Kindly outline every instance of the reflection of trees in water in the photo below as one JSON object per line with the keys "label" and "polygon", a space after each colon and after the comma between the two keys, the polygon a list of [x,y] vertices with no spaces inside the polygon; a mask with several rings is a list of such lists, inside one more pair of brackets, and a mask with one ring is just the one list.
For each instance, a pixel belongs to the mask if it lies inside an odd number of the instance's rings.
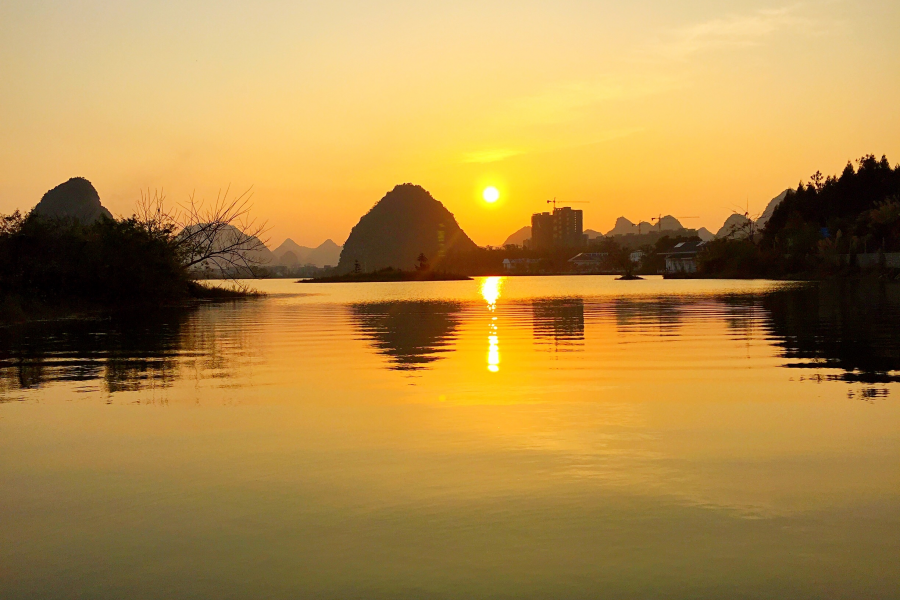
{"label": "reflection of trees in water", "polygon": [[763,301],[769,326],[786,358],[798,360],[787,365],[798,368],[835,367],[845,371],[841,379],[866,383],[900,381],[900,333],[900,284],[870,281],[866,282],[831,282],[779,291],[767,295]]}
{"label": "reflection of trees in water", "polygon": [[555,346],[571,346],[583,344],[585,327],[583,298],[573,298],[541,299],[532,301],[533,331],[534,339],[539,343],[551,343]]}
{"label": "reflection of trees in water", "polygon": [[373,342],[372,346],[380,353],[389,357],[392,364],[391,368],[399,370],[418,370],[440,358],[439,353],[450,351],[448,345],[456,337],[455,332],[459,324],[460,304],[455,302],[435,301],[397,301],[393,302],[363,303],[351,305],[351,313],[356,327]]}
{"label": "reflection of trees in water", "polygon": [[37,388],[55,381],[84,382],[99,380],[108,393],[168,387],[177,379],[195,374],[201,379],[224,379],[233,377],[254,359],[253,350],[258,344],[257,331],[252,325],[258,322],[263,305],[252,300],[202,305],[198,307],[161,310],[141,315],[122,315],[106,319],[61,321],[29,324],[4,330],[0,340],[0,392]]}
{"label": "reflection of trees in water", "polygon": [[180,332],[188,314],[187,309],[163,311],[140,317],[119,317],[111,319],[78,320],[35,323],[6,329],[0,337],[0,391],[36,388],[53,381],[86,381],[102,379],[109,392],[137,389],[150,385],[168,386],[176,375]]}

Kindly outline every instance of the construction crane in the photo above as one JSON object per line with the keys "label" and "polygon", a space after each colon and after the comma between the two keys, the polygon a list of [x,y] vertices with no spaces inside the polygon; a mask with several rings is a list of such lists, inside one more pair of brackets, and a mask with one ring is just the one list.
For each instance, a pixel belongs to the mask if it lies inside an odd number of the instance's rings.
{"label": "construction crane", "polygon": [[[664,216],[660,214],[658,217],[652,217],[650,221],[656,221],[661,234],[661,221]],[[682,216],[678,217],[672,217],[679,220],[684,219],[695,219],[700,217],[694,216]]]}
{"label": "construction crane", "polygon": [[[556,205],[557,201],[556,197],[551,200],[547,200],[546,203],[551,204],[552,202],[554,210],[556,210]],[[588,201],[568,201],[570,202],[565,202],[565,204],[569,204],[576,203],[580,204],[591,203]]]}

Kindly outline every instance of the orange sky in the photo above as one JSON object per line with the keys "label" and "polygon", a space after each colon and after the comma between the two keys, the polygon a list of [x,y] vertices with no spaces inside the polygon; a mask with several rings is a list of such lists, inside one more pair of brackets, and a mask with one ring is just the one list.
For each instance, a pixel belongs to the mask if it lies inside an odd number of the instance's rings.
{"label": "orange sky", "polygon": [[[418,182],[445,204],[477,244],[499,244],[551,198],[585,201],[585,227],[607,231],[618,215],[647,220],[658,213],[701,217],[684,223],[716,230],[732,209],[749,202],[751,212],[760,212],[770,198],[817,170],[838,172],[848,159],[872,152],[900,162],[900,3],[888,0],[780,3],[640,0],[630,3],[593,1],[520,2],[176,2],[4,1],[0,9],[0,213],[33,206],[46,190],[76,174],[90,179],[113,214],[129,215],[141,188],[164,188],[171,200],[184,200],[192,190],[207,198],[229,183],[237,191],[254,185],[257,214],[271,224],[271,247],[290,237],[304,245],[317,245],[329,237],[341,244],[360,216],[397,183]],[[480,200],[485,185],[498,186],[502,198],[493,206]]]}

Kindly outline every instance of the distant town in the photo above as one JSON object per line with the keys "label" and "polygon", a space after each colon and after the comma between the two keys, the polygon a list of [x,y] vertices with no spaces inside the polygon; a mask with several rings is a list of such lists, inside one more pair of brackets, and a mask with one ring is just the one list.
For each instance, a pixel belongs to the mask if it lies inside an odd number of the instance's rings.
{"label": "distant town", "polygon": [[393,188],[359,219],[342,246],[329,239],[314,249],[286,240],[272,251],[264,243],[266,228],[251,217],[252,206],[245,195],[170,211],[160,197],[142,197],[130,218],[114,218],[102,204],[97,191],[86,178],[74,178],[49,190],[31,210],[2,216],[0,235],[0,275],[7,305],[16,309],[33,301],[52,306],[75,299],[92,304],[146,302],[168,298],[203,297],[221,292],[195,282],[207,279],[288,278],[332,281],[456,279],[488,275],[618,274],[625,279],[648,275],[679,277],[807,279],[856,276],[868,272],[884,278],[900,278],[900,165],[892,166],[885,157],[866,156],[849,163],[840,175],[824,176],[820,173],[772,198],[761,215],[732,214],[716,233],[687,227],[672,214],[634,223],[621,216],[607,233],[584,229],[584,211],[552,200],[553,210],[533,213],[530,224],[511,234],[502,247],[478,246],[462,229],[449,209],[421,186],[405,182]]}

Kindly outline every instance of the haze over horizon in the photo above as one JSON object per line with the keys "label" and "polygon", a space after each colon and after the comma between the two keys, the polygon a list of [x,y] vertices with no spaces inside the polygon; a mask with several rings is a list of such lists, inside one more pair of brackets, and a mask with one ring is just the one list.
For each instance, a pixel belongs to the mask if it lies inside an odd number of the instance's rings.
{"label": "haze over horizon", "polygon": [[[731,212],[749,201],[751,212],[760,212],[772,197],[815,172],[839,173],[846,161],[870,152],[900,161],[900,38],[900,4],[886,0],[781,3],[642,0],[627,5],[607,2],[528,2],[392,3],[201,2],[10,2],[0,7],[0,73],[8,84],[0,94],[0,214],[32,207],[47,190],[76,175],[90,179],[113,214],[130,215],[141,188],[163,188],[174,202],[192,193],[211,199],[228,184],[235,193],[254,186],[257,216],[272,224],[270,248],[287,238],[313,248],[329,237],[341,245],[359,218],[398,183],[416,182],[443,203],[475,243],[497,245],[546,207],[545,200],[585,201],[585,228],[608,231],[619,215],[636,222],[660,214],[700,216],[683,224],[715,231]],[[481,200],[484,187],[497,186],[501,198],[492,205]]]}

